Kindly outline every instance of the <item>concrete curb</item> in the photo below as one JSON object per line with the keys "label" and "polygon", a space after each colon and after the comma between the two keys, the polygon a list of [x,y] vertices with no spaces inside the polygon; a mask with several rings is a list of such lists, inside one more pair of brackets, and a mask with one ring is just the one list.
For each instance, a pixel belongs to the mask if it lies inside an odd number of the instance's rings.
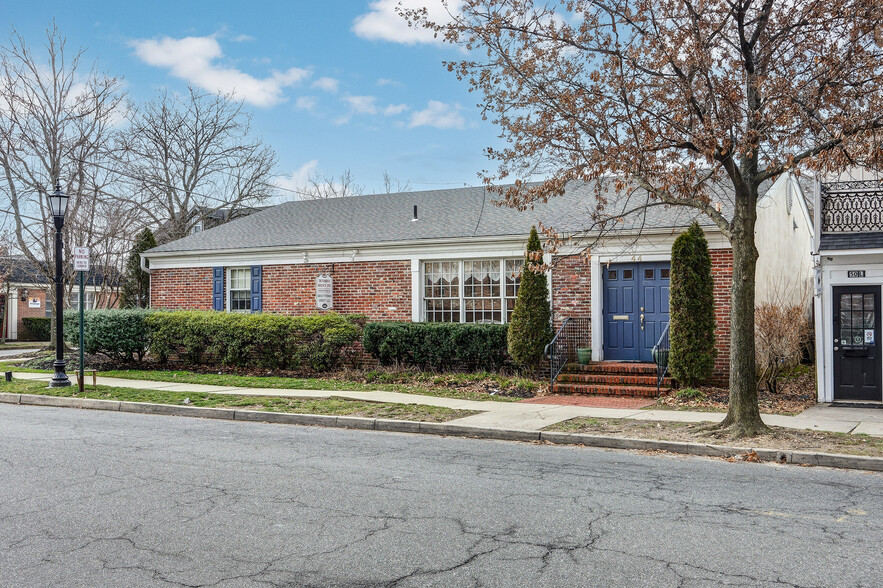
{"label": "concrete curb", "polygon": [[0,403],[103,410],[171,416],[179,416],[281,424],[317,426],[450,436],[459,436],[486,439],[586,446],[597,448],[628,450],[658,451],[699,456],[725,458],[738,456],[754,450],[762,461],[778,463],[876,471],[883,471],[883,458],[797,451],[786,451],[770,449],[755,449],[716,445],[644,439],[622,438],[575,433],[498,429],[451,424],[342,416],[287,413],[200,407],[24,394],[0,393]]}

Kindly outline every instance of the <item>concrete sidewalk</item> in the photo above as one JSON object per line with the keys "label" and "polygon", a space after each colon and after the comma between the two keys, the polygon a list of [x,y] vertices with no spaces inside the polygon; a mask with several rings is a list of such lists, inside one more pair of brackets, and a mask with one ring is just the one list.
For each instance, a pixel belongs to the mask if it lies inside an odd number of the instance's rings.
{"label": "concrete sidewalk", "polygon": [[[600,408],[531,403],[476,401],[382,391],[349,391],[230,387],[209,385],[99,377],[98,383],[106,386],[168,391],[240,395],[294,397],[338,397],[365,401],[436,406],[482,412],[475,415],[451,421],[449,424],[505,430],[536,431],[553,424],[578,417],[616,418],[653,421],[696,422],[718,422],[724,418],[722,413],[658,410]],[[763,415],[763,421],[769,425],[790,428],[846,433],[861,433],[883,437],[883,409],[835,408],[820,404],[795,416]],[[13,377],[24,380],[50,380],[52,374],[15,372]]]}

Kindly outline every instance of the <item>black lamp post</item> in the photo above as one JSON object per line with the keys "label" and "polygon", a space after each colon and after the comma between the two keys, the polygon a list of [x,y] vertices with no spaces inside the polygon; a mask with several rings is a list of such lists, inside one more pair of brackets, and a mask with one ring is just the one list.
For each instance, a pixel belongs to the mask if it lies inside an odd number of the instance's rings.
{"label": "black lamp post", "polygon": [[49,387],[63,387],[70,386],[71,382],[65,372],[66,362],[63,358],[63,314],[61,310],[63,306],[63,275],[62,256],[63,252],[62,231],[69,198],[61,189],[60,183],[57,181],[54,193],[49,196],[49,200],[55,228],[55,279],[56,293],[54,310],[56,325],[56,359],[53,365],[55,372]]}

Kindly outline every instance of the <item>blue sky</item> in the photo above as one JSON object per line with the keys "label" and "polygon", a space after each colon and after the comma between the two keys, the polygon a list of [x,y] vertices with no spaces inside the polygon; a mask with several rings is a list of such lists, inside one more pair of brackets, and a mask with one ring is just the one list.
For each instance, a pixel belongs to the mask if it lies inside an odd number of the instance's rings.
{"label": "blue sky", "polygon": [[412,31],[392,12],[397,0],[295,0],[270,2],[192,1],[67,2],[9,2],[4,8],[5,36],[14,28],[36,49],[53,18],[72,47],[85,47],[87,62],[95,61],[103,71],[123,77],[128,94],[136,102],[146,101],[161,88],[183,91],[188,83],[213,91],[235,89],[254,116],[254,131],[279,153],[280,185],[293,186],[303,182],[311,171],[336,176],[346,169],[370,192],[381,190],[383,171],[418,190],[478,184],[477,172],[493,165],[483,156],[484,147],[500,145],[494,125],[481,119],[473,93],[442,66],[442,60],[463,57],[461,50],[435,42],[425,31]]}

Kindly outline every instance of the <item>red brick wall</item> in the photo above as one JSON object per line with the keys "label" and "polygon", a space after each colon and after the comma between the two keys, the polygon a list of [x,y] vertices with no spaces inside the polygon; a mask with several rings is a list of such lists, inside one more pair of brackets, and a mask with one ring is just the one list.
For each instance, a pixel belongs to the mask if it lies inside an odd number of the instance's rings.
{"label": "red brick wall", "polygon": [[[18,337],[21,338],[26,332],[24,325],[23,319],[31,317],[46,317],[46,291],[33,288],[27,288],[27,300],[21,301],[22,290],[20,290],[17,299],[17,329]],[[29,308],[29,300],[32,298],[37,298],[41,301],[39,308]]]}
{"label": "red brick wall", "polygon": [[[265,265],[262,270],[262,303],[264,312],[291,315],[300,315],[315,312],[315,277],[326,272],[333,277],[334,311],[346,314],[363,313],[373,320],[411,320],[411,288],[410,261],[381,261],[377,262],[351,262],[328,264]],[[185,269],[157,269],[151,273],[151,306],[155,308],[211,310],[212,306],[212,268],[189,268]]]}
{"label": "red brick wall", "polygon": [[730,331],[730,322],[733,257],[732,249],[719,249],[710,251],[712,263],[712,273],[714,281],[714,290],[716,325],[715,335],[717,354],[715,361],[715,379],[720,383],[726,383],[729,377]]}
{"label": "red brick wall", "polygon": [[175,310],[212,310],[212,268],[184,268],[182,269],[159,269],[152,271],[150,289],[151,307],[156,308]]}
{"label": "red brick wall", "polygon": [[[552,276],[552,295],[553,321],[556,331],[566,317],[591,317],[591,269],[590,262],[580,255],[555,257],[553,261]],[[724,384],[729,376],[730,320],[733,255],[731,249],[711,250],[716,320],[716,340],[717,356],[715,362],[715,380]]]}
{"label": "red brick wall", "polygon": [[344,314],[363,313],[373,320],[411,320],[411,270],[410,261],[380,261],[376,262],[351,262],[328,264],[267,265],[262,270],[263,287],[262,300],[264,312],[292,315],[299,315],[317,312],[315,305],[315,276],[325,273],[333,277],[333,302],[335,311]]}
{"label": "red brick wall", "polygon": [[591,269],[590,262],[584,257],[580,255],[558,256],[553,258],[551,274],[552,290],[551,294],[552,300],[553,324],[556,331],[567,317],[582,317],[591,318]]}

